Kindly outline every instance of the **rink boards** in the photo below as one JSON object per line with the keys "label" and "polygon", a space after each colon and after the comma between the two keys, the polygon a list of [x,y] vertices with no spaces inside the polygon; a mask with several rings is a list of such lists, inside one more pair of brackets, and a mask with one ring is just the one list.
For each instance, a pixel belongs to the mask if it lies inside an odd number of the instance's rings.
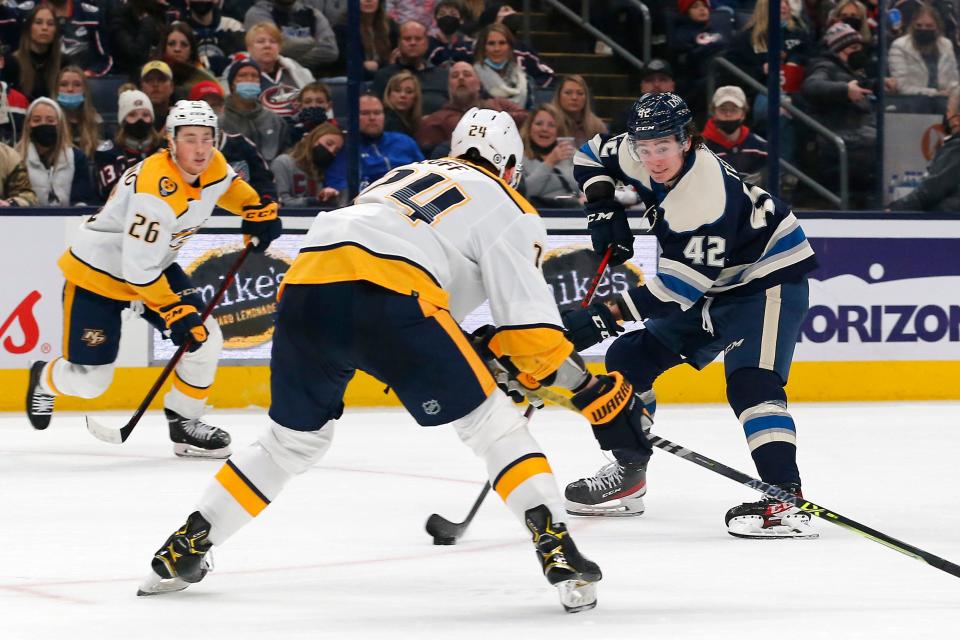
{"label": "rink boards", "polygon": [[[888,214],[872,217],[807,213],[800,216],[821,265],[811,276],[811,307],[803,328],[788,389],[791,399],[803,401],[925,399],[960,399],[960,220]],[[62,276],[55,264],[83,215],[58,216],[37,208],[26,215],[1,217],[0,256],[4,285],[0,289],[0,382],[4,390],[0,410],[20,410],[28,362],[58,356],[62,350],[61,304]],[[272,246],[268,256],[249,264],[216,313],[226,338],[224,357],[211,398],[213,406],[227,408],[269,404],[270,327],[277,286],[313,216],[284,211],[286,234]],[[58,400],[58,408],[86,410],[135,407],[159,373],[159,366],[173,351],[139,319],[125,322],[117,373],[109,392],[95,401]],[[551,236],[543,268],[561,308],[575,306],[583,296],[593,264],[580,215],[563,212],[543,212]],[[192,238],[180,252],[180,261],[208,298],[239,245],[238,218],[217,215],[203,232]],[[714,363],[702,372],[681,366],[665,374],[655,387],[663,402],[721,402],[725,400],[722,363]],[[656,239],[638,234],[635,261],[609,274],[601,283],[600,296],[622,291],[656,269]],[[398,404],[379,381],[360,373],[348,389],[347,403],[357,407]],[[490,320],[483,307],[463,321],[468,330]],[[602,368],[603,344],[587,353],[596,368]]]}

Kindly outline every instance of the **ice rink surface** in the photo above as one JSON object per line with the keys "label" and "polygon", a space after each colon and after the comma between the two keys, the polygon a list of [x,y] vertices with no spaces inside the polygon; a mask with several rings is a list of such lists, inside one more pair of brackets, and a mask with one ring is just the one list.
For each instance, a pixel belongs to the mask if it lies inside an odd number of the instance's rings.
{"label": "ice rink surface", "polygon": [[[482,485],[484,469],[449,428],[420,429],[402,411],[353,410],[339,423],[332,451],[316,468],[293,480],[267,510],[215,553],[216,569],[204,581],[181,593],[142,599],[134,595],[154,550],[181,524],[221,462],[175,459],[161,414],[149,413],[125,445],[99,443],[86,432],[81,414],[59,413],[48,431],[35,433],[20,414],[0,414],[0,494],[3,504],[0,554],[0,639],[169,638],[417,638],[637,639],[858,638],[910,640],[960,638],[960,580],[828,523],[816,522],[822,538],[810,541],[746,541],[728,536],[722,520],[727,507],[760,495],[661,450],[650,463],[647,513],[638,518],[573,519],[571,527],[580,548],[604,569],[596,610],[568,616],[540,573],[528,536],[495,495],[490,496],[458,546],[436,548],[422,528],[431,511],[461,521]],[[960,403],[794,404],[800,440],[799,460],[806,498],[934,554],[960,563],[960,468]],[[726,406],[662,406],[655,432],[755,476],[740,426]],[[530,427],[547,452],[560,485],[593,472],[604,462],[584,421],[560,408],[538,412]],[[211,413],[210,422],[230,429],[237,449],[251,442],[265,423],[263,411]],[[97,414],[99,419],[120,426],[130,415],[126,412]]]}

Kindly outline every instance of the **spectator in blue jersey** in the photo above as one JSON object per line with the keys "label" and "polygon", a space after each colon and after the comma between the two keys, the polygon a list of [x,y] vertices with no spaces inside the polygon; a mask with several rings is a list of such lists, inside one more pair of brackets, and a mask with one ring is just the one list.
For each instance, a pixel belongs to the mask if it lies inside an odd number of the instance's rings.
{"label": "spectator in blue jersey", "polygon": [[94,179],[99,202],[105,201],[123,173],[152,154],[164,145],[164,137],[153,125],[155,119],[153,106],[148,96],[140,90],[128,90],[120,93],[118,100],[118,127],[114,140],[101,143],[94,154],[95,175]]}
{"label": "spectator in blue jersey", "polygon": [[298,111],[297,96],[303,87],[315,80],[310,70],[299,64],[296,60],[280,54],[285,37],[278,27],[269,21],[255,25],[248,30],[245,39],[249,56],[257,65],[261,72],[261,92],[259,99],[265,108],[284,118],[291,124]]}
{"label": "spectator in blue jersey", "polygon": [[[361,135],[360,156],[360,190],[387,173],[392,168],[409,163],[423,160],[424,157],[416,143],[411,137],[401,133],[385,131],[385,116],[382,102],[376,95],[366,94],[359,98],[359,130]],[[347,188],[346,153],[339,153],[326,175],[328,185],[342,192]]]}
{"label": "spectator in blue jersey", "polygon": [[328,122],[315,128],[288,152],[277,157],[271,164],[271,169],[276,179],[279,201],[282,206],[300,207],[337,204],[340,190],[328,185],[326,173],[344,146],[344,137],[339,128]]}
{"label": "spectator in blue jersey", "polygon": [[110,21],[110,31],[114,48],[115,70],[135,77],[141,67],[149,60],[153,47],[159,40],[162,28],[168,23],[167,5],[156,0],[129,0],[117,9]]}
{"label": "spectator in blue jersey", "polygon": [[730,45],[733,25],[732,16],[728,11],[712,13],[710,0],[678,0],[678,17],[670,34],[668,45],[675,56],[678,75],[682,80],[680,91],[694,111],[701,114],[706,110],[706,80],[711,60]]}
{"label": "spectator in blue jersey", "polygon": [[[228,133],[222,127],[216,145],[228,163],[242,179],[252,186],[260,194],[262,202],[277,201],[277,189],[272,175],[266,162],[251,140],[240,134]],[[223,118],[225,107],[225,99],[222,87],[216,81],[203,81],[194,85],[188,97],[189,101],[200,100],[207,102],[219,118]]]}
{"label": "spectator in blue jersey", "polygon": [[[94,2],[82,2],[75,0],[47,0],[43,2],[28,0],[17,3],[16,8],[21,17],[28,16],[33,10],[42,5],[46,5],[52,12],[60,34],[61,61],[63,65],[75,65],[83,68],[87,76],[102,76],[112,71],[113,61],[107,48],[109,40],[106,33],[105,12]],[[16,46],[16,39],[8,41],[10,46]]]}
{"label": "spectator in blue jersey", "polygon": [[429,114],[439,109],[447,99],[447,88],[448,74],[446,69],[430,64],[426,58],[428,44],[426,27],[419,22],[409,21],[400,25],[399,33],[400,37],[395,62],[379,70],[374,77],[372,92],[378,96],[382,96],[387,83],[392,76],[403,70],[409,71],[418,78],[421,86],[424,113]]}
{"label": "spectator in blue jersey", "polygon": [[227,79],[230,95],[226,98],[224,114],[220,122],[224,131],[242,135],[254,142],[257,149],[268,163],[286,148],[289,135],[287,122],[275,113],[265,108],[260,101],[261,85],[261,75],[259,67],[252,59],[242,58],[231,65],[227,71]]}
{"label": "spectator in blue jersey", "polygon": [[[656,409],[653,382],[665,371],[685,363],[700,370],[723,353],[728,402],[740,421],[761,480],[800,496],[801,479],[796,460],[796,429],[784,391],[801,325],[809,305],[807,274],[818,266],[812,249],[788,204],[745,182],[703,146],[685,101],[673,93],[643,95],[637,102],[626,133],[615,136],[599,135],[581,147],[575,157],[575,177],[586,198],[587,225],[596,254],[611,253],[610,264],[621,264],[633,255],[633,235],[624,208],[613,198],[618,182],[634,187],[647,210],[643,216],[661,248],[655,275],[648,273],[644,284],[615,293],[609,301],[566,313],[562,320],[577,351],[622,333],[621,321],[643,321],[645,327],[617,338],[606,351],[606,370],[622,374],[634,387],[652,419]],[[612,446],[614,460],[594,477],[574,482],[566,490],[568,512],[583,515],[638,515],[643,512],[648,452],[629,446]],[[818,535],[809,525],[809,515],[781,500],[767,499],[730,508],[725,518],[730,535],[751,538],[810,538]]]}
{"label": "spectator in blue jersey", "polygon": [[457,61],[472,62],[475,43],[463,30],[465,24],[468,20],[463,14],[465,9],[459,0],[441,0],[435,5],[434,14],[439,33],[429,38],[427,58],[428,62],[436,66],[448,66]]}
{"label": "spectator in blue jersey", "polygon": [[748,109],[747,99],[743,90],[737,86],[730,85],[717,88],[711,101],[711,117],[707,122],[702,133],[706,147],[735,169],[744,181],[754,185],[764,186],[768,153],[766,142],[757,137],[746,124]]}
{"label": "spectator in blue jersey", "polygon": [[222,14],[219,1],[205,0],[186,0],[187,11],[182,19],[195,31],[197,51],[200,58],[215,76],[220,76],[228,65],[232,55],[244,50],[245,29],[240,21]]}
{"label": "spectator in blue jersey", "polygon": [[247,12],[244,19],[244,26],[249,32],[253,26],[265,22],[274,23],[283,35],[283,46],[281,53],[311,71],[320,75],[338,59],[339,51],[334,33],[327,18],[319,11],[300,0],[259,0]]}
{"label": "spectator in blue jersey", "polygon": [[94,203],[95,199],[90,182],[87,157],[73,145],[66,120],[58,104],[49,98],[42,97],[33,101],[27,109],[24,134],[16,148],[27,169],[32,187],[40,206],[65,206]]}
{"label": "spectator in blue jersey", "polygon": [[548,88],[552,83],[556,74],[553,69],[541,61],[538,53],[531,44],[520,39],[523,15],[508,4],[500,2],[489,2],[479,21],[479,26],[485,27],[491,24],[500,24],[506,27],[514,36],[513,51],[518,63],[533,82],[533,86],[540,88]]}

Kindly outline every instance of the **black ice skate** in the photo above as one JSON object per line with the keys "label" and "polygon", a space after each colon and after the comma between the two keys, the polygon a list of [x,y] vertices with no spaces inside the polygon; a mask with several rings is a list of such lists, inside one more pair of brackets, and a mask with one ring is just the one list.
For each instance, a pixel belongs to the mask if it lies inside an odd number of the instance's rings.
{"label": "black ice skate", "polygon": [[[810,515],[801,511],[789,502],[783,502],[767,496],[756,502],[744,503],[731,509],[726,513],[725,520],[730,534],[736,537],[752,539],[811,539],[819,537],[819,533],[810,526]],[[783,485],[781,488],[795,495],[802,496],[799,485]]]}
{"label": "black ice skate", "polygon": [[524,512],[526,525],[532,534],[538,557],[547,580],[558,589],[561,601],[566,611],[571,613],[591,609],[596,606],[596,598],[597,582],[603,577],[599,567],[580,553],[563,523],[553,523],[550,511],[544,504]]}
{"label": "black ice skate", "polygon": [[615,461],[601,468],[594,477],[581,479],[567,485],[565,492],[567,512],[573,515],[588,516],[605,516],[622,517],[643,515],[645,509],[643,499],[646,492],[646,472],[647,462],[632,464],[626,464]]}
{"label": "black ice skate", "polygon": [[169,426],[170,439],[174,444],[174,451],[177,456],[186,457],[213,458],[228,458],[231,453],[229,445],[231,441],[230,435],[225,430],[206,424],[200,418],[188,419],[168,409],[164,409]]}
{"label": "black ice skate", "polygon": [[151,563],[151,573],[138,589],[137,596],[153,595],[185,590],[190,584],[200,582],[213,567],[211,549],[212,545],[207,539],[211,524],[198,512],[193,512],[182,527],[173,533],[156,553]]}
{"label": "black ice skate", "polygon": [[38,361],[33,363],[30,369],[28,386],[26,398],[26,412],[30,423],[35,429],[40,430],[46,429],[50,424],[53,412],[55,396],[47,394],[42,390],[40,383],[45,361]]}

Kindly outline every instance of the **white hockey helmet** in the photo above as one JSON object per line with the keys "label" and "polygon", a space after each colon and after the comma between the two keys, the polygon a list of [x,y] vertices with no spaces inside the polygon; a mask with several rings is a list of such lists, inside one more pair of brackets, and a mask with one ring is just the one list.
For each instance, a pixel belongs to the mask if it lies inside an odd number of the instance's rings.
{"label": "white hockey helmet", "polygon": [[194,100],[180,100],[171,108],[166,121],[166,133],[171,139],[175,138],[176,129],[181,126],[204,126],[212,128],[215,142],[219,137],[219,124],[217,115],[206,101]]}
{"label": "white hockey helmet", "polygon": [[511,187],[516,187],[521,177],[524,146],[513,118],[508,113],[487,109],[473,107],[460,120],[452,134],[450,156],[455,157],[465,157],[470,149],[475,149],[481,158],[492,164],[497,170],[499,177],[503,178],[505,172],[511,164],[515,165],[515,171],[510,183]]}

